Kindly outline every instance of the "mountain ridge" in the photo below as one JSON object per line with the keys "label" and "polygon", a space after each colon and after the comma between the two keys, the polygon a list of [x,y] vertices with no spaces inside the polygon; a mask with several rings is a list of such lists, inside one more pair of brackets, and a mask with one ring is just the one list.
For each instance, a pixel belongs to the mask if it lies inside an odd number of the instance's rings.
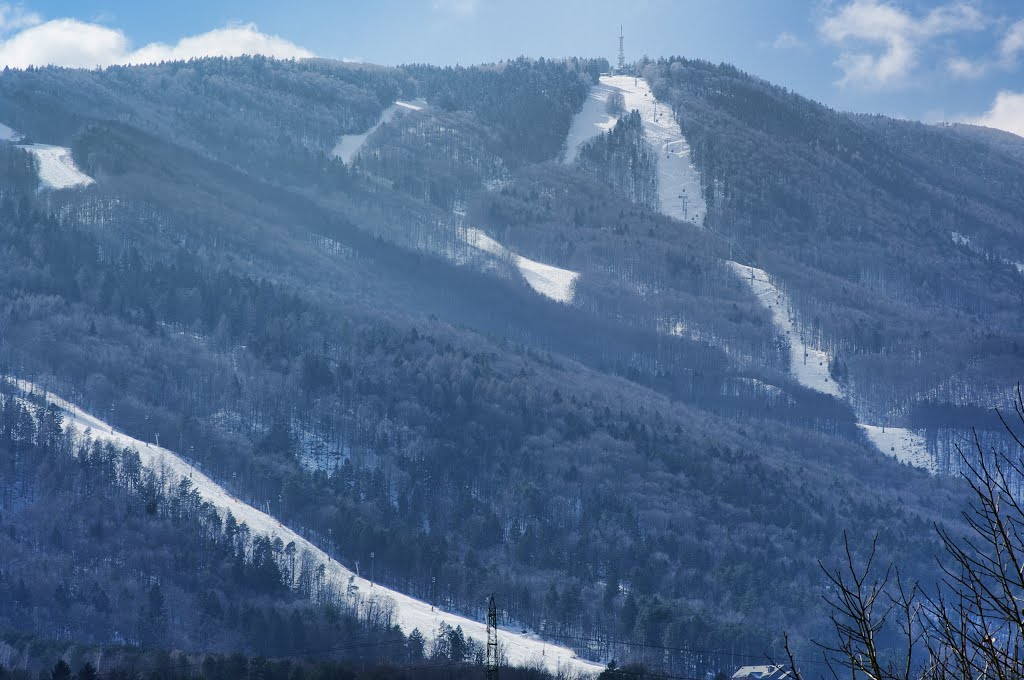
{"label": "mountain ridge", "polygon": [[[970,140],[916,150],[896,138],[915,127],[838,115],[726,68],[678,59],[637,64],[660,100],[671,102],[708,205],[704,231],[633,202],[617,177],[641,185],[652,169],[618,162],[637,142],[609,142],[591,157],[598,174],[559,160],[573,117],[608,64],[599,60],[516,60],[500,67],[364,69],[333,64],[237,59],[82,72],[43,69],[0,77],[0,101],[33,140],[67,144],[97,184],[81,190],[37,193],[16,149],[2,148],[0,307],[0,363],[6,373],[42,378],[125,431],[182,443],[219,479],[234,479],[253,499],[280,504],[284,518],[333,537],[364,562],[373,551],[382,582],[424,599],[435,582],[449,606],[477,615],[482,594],[497,589],[506,615],[553,636],[624,641],[578,650],[600,660],[661,656],[627,644],[672,646],[673,669],[696,663],[683,648],[722,650],[716,662],[774,649],[788,626],[802,645],[822,626],[816,560],[838,556],[841,527],[928,571],[931,522],[955,524],[963,492],[954,481],[908,469],[879,454],[855,423],[864,411],[890,427],[946,401],[963,406],[991,393],[1015,366],[1018,329],[1003,295],[982,285],[990,274],[1010,286],[1016,274],[957,245],[942,229],[970,235],[980,249],[1021,227],[1006,216],[1020,197],[1005,195],[1001,211],[980,210],[990,190],[967,183],[971,201],[930,228],[913,220],[918,205],[961,187],[956,175],[919,171],[930,157],[967,144],[966,162],[1004,174],[1017,172],[1014,160],[991,160]],[[752,252],[773,277],[855,395],[852,406],[802,387],[790,375],[791,355],[766,310],[726,265],[731,245]],[[467,229],[477,229],[511,252],[579,274],[570,305],[547,300],[529,287],[513,263],[466,246]],[[426,98],[424,110],[381,124],[347,164],[329,157],[339,137],[369,128],[392,100]],[[914,279],[927,260],[885,253],[886,239],[906,243],[930,233],[928,257],[985,270],[957,277]],[[845,136],[828,153],[796,123],[809,111]],[[823,180],[806,179],[840,157],[852,182],[841,192]],[[894,161],[876,172],[841,145]],[[902,316],[912,302],[928,297],[937,317]],[[985,334],[948,303],[971,299]],[[867,204],[880,186],[894,229]],[[941,422],[928,428],[928,454],[939,460]],[[833,225],[831,198],[856,212]],[[908,176],[919,189],[905,196],[888,183]],[[234,106],[265,90],[268,105]],[[851,264],[833,267],[834,253],[850,254]],[[306,462],[318,454],[329,463],[313,470]],[[789,165],[767,160],[782,148]],[[765,148],[741,162],[757,141]]]}

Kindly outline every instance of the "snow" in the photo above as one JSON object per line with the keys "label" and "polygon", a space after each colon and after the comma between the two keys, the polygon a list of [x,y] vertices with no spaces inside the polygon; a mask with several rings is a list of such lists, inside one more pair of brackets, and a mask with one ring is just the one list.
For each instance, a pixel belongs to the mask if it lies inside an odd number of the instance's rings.
{"label": "snow", "polygon": [[511,251],[479,229],[469,228],[465,234],[465,240],[470,246],[498,257],[507,257],[511,255]]}
{"label": "snow", "polygon": [[86,186],[93,184],[95,180],[82,172],[75,164],[70,149],[58,146],[42,144],[32,144],[19,146],[34,155],[38,161],[39,169],[40,188],[57,189],[63,189]]}
{"label": "snow", "polygon": [[10,127],[0,122],[0,141],[15,142],[22,140],[22,136]]}
{"label": "snow", "polygon": [[603,82],[592,87],[587,98],[580,111],[574,117],[567,137],[565,154],[562,160],[567,164],[574,163],[581,146],[594,137],[613,128],[617,121],[616,117],[608,114],[606,110],[606,103],[609,95],[617,89]]}
{"label": "snow", "polygon": [[516,264],[529,285],[537,292],[553,300],[567,304],[572,302],[575,292],[575,283],[578,277],[579,273],[534,261],[517,255]]}
{"label": "snow", "polygon": [[929,455],[924,437],[911,430],[903,428],[873,426],[864,424],[858,424],[870,440],[883,454],[891,456],[902,462],[928,471],[934,474],[937,470],[934,459]]}
{"label": "snow", "polygon": [[828,370],[829,358],[827,353],[808,344],[796,326],[794,313],[788,297],[772,284],[766,272],[757,268],[729,261],[728,265],[748,284],[756,297],[771,313],[773,324],[778,332],[786,339],[790,350],[790,371],[792,376],[799,384],[822,393],[842,397],[840,386],[831,377]]}
{"label": "snow", "polygon": [[[28,144],[17,146],[35,156],[38,162],[39,169],[40,189],[63,189],[92,185],[96,181],[82,172],[75,164],[69,148],[44,144]],[[17,142],[24,138],[21,134],[4,124],[0,122],[0,141],[11,142]]]}
{"label": "snow", "polygon": [[628,76],[601,76],[598,85],[593,86],[582,108],[574,117],[566,143],[565,162],[572,163],[585,142],[613,127],[618,119],[606,113],[605,103],[612,92],[621,92],[625,101],[625,112],[636,110],[641,114],[645,137],[657,153],[660,212],[671,217],[701,225],[706,213],[706,204],[701,191],[700,177],[691,160],[691,148],[681,133],[678,121],[670,107],[656,100],[645,79]]}
{"label": "snow", "polygon": [[346,135],[341,136],[332,152],[333,156],[341,159],[346,165],[350,165],[359,153],[367,139],[383,124],[392,121],[397,113],[404,112],[420,111],[426,104],[425,100],[418,99],[411,102],[397,101],[383,111],[377,122],[363,133]]}
{"label": "snow", "polygon": [[[253,533],[278,536],[286,543],[294,541],[299,553],[305,551],[326,566],[326,577],[342,592],[355,574],[312,543],[271,516],[234,497],[206,475],[198,471],[172,451],[133,438],[115,429],[107,423],[52,394],[46,394],[46,399],[64,411],[66,425],[82,433],[89,428],[93,439],[137,450],[145,468],[157,470],[162,469],[182,478],[188,477],[201,497],[223,513],[230,511],[240,523],[245,523]],[[356,576],[354,581],[361,593],[390,599],[394,603],[397,623],[406,635],[416,628],[429,637],[442,621],[452,627],[461,626],[467,636],[486,645],[486,627],[484,623],[431,608],[429,604]],[[499,641],[510,663],[514,665],[541,664],[553,672],[561,670],[591,675],[602,671],[602,665],[578,659],[572,650],[547,643],[535,634],[499,630]],[[24,392],[44,394],[42,390],[28,381],[6,378]]]}
{"label": "snow", "polygon": [[[645,137],[658,153],[658,172],[660,211],[668,216],[701,224],[706,213],[699,174],[692,163],[690,147],[681,133],[678,121],[670,107],[656,100],[645,79],[629,76],[602,76],[572,123],[566,146],[565,162],[572,163],[583,143],[612,127],[616,120],[606,113],[604,106],[610,93],[616,91],[623,93],[626,111],[638,110],[643,122]],[[764,270],[730,261],[729,267],[748,284],[754,294],[771,314],[773,326],[788,344],[790,356],[790,374],[800,385],[842,399],[842,388],[829,374],[829,354],[812,346],[798,329],[793,309],[788,297],[773,284]],[[859,424],[876,447],[885,454],[934,472],[935,468],[921,437],[909,430]],[[682,320],[676,320],[666,331],[673,336],[693,335]],[[972,247],[969,237],[952,231],[952,241],[958,245]],[[1019,271],[1024,275],[1024,263],[1013,262]]]}
{"label": "snow", "polygon": [[642,118],[646,140],[653,146],[658,158],[658,176],[661,212],[671,217],[701,225],[706,213],[706,204],[701,191],[700,177],[691,160],[691,148],[681,133],[679,123],[670,107],[656,100],[645,79],[628,76],[604,76],[599,80],[602,84],[618,89],[624,95],[626,111],[638,110]]}
{"label": "snow", "polygon": [[[829,356],[826,352],[808,345],[804,337],[797,329],[791,304],[787,296],[773,285],[764,270],[730,261],[729,265],[750,287],[753,293],[771,313],[773,326],[787,341],[790,351],[790,373],[799,384],[822,393],[843,398],[841,387],[831,378],[828,371]],[[935,462],[929,454],[923,438],[911,430],[858,423],[859,427],[867,434],[869,440],[884,454],[933,473],[936,471]]]}
{"label": "snow", "polygon": [[966,248],[971,252],[982,256],[988,259],[993,259],[1014,267],[1018,273],[1024,275],[1024,262],[1022,262],[1007,258],[994,256],[990,253],[974,245],[970,237],[956,231],[951,231],[951,237],[952,241],[955,245]]}
{"label": "snow", "polygon": [[537,292],[553,300],[567,304],[572,302],[575,294],[575,283],[581,274],[577,272],[542,263],[519,255],[511,251],[479,229],[470,228],[465,231],[465,241],[472,247],[500,258],[507,258],[512,260],[528,284]]}

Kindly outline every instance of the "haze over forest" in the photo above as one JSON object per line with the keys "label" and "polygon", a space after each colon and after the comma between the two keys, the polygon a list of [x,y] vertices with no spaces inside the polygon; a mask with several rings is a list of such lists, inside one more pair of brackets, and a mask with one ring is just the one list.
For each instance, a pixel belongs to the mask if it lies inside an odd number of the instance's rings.
{"label": "haze over forest", "polygon": [[[1024,337],[1024,114],[1014,84],[1024,40],[1019,8],[994,2],[780,4],[770,19],[752,3],[726,3],[718,12],[651,0],[634,7],[619,26],[614,8],[464,1],[406,4],[385,30],[379,9],[297,2],[287,16],[228,3],[140,9],[132,5],[0,4],[0,325],[0,680],[47,678],[650,678],[800,680],[838,671],[880,679],[1012,676],[1024,672],[1019,621],[1021,526]],[[493,56],[498,28],[543,51]],[[344,19],[348,38],[324,38],[322,23]],[[737,29],[722,45],[709,46],[724,21]]]}

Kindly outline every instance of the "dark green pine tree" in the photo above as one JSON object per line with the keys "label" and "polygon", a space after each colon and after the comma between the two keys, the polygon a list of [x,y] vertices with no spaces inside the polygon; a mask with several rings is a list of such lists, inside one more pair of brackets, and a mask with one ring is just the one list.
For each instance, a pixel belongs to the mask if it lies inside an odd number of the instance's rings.
{"label": "dark green pine tree", "polygon": [[72,680],[72,672],[70,666],[61,658],[54,666],[50,674],[50,680]]}
{"label": "dark green pine tree", "polygon": [[139,629],[141,642],[145,645],[154,645],[161,639],[165,628],[166,618],[166,605],[164,597],[158,584],[153,584],[148,593],[146,601],[143,605],[140,614],[140,622]]}
{"label": "dark green pine tree", "polygon": [[77,680],[98,680],[99,675],[95,667],[90,662],[86,662],[79,670],[76,676]]}
{"label": "dark green pine tree", "polygon": [[418,628],[414,628],[408,636],[406,645],[407,649],[407,654],[410,661],[418,661],[424,659],[426,641],[422,633]]}

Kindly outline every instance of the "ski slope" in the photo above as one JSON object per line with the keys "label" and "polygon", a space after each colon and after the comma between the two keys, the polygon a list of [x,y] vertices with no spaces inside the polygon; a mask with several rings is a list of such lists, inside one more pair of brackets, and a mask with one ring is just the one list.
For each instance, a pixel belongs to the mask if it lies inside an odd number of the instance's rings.
{"label": "ski slope", "polygon": [[646,80],[629,76],[602,76],[599,82],[623,93],[626,111],[638,110],[643,122],[645,137],[658,155],[658,179],[662,213],[674,218],[702,225],[707,209],[701,190],[700,177],[692,162],[690,147],[681,133],[679,123],[670,107],[657,101]]}
{"label": "ski slope", "polygon": [[[612,92],[622,92],[626,111],[638,110],[643,121],[645,137],[658,153],[658,177],[660,212],[674,218],[701,223],[706,213],[706,204],[700,190],[700,176],[690,159],[690,148],[680,131],[678,121],[669,107],[657,101],[645,80],[631,76],[602,76],[580,111],[574,118],[567,142],[566,163],[574,159],[583,143],[614,125],[614,120],[604,111],[604,103]],[[823,393],[839,397],[841,393],[839,386],[828,374],[829,357],[826,353],[808,345],[796,329],[795,319],[788,298],[772,284],[764,270],[729,262],[733,271],[748,284],[755,295],[771,313],[773,324],[789,344],[792,375],[800,384]],[[686,326],[679,320],[669,333],[682,336]]]}
{"label": "ski slope", "polygon": [[[790,354],[790,374],[800,385],[843,399],[842,389],[829,375],[828,367],[830,358],[827,352],[808,345],[796,326],[792,308],[787,296],[776,288],[763,270],[734,262],[727,263],[750,287],[755,296],[771,313],[773,326],[788,342]],[[937,470],[921,436],[908,429],[876,426],[862,423],[857,423],[869,439],[883,454],[933,473]]]}
{"label": "ski slope", "polygon": [[700,176],[692,162],[690,146],[682,135],[678,121],[671,108],[657,101],[644,79],[630,76],[602,76],[597,85],[593,86],[583,106],[573,119],[566,144],[565,163],[574,162],[582,145],[590,139],[614,127],[618,119],[606,113],[605,104],[611,92],[621,92],[625,101],[625,112],[639,111],[643,123],[645,137],[657,154],[660,212],[671,217],[702,226],[706,211],[706,204],[701,191]]}
{"label": "ski slope", "polygon": [[788,297],[774,286],[764,270],[730,261],[728,264],[738,276],[747,283],[756,297],[771,313],[773,324],[778,332],[787,340],[790,352],[790,371],[792,376],[799,384],[822,393],[842,398],[841,388],[829,374],[829,357],[827,353],[809,345],[796,326],[794,314]]}
{"label": "ski slope", "polygon": [[913,431],[905,428],[883,427],[862,424],[858,424],[870,440],[883,454],[891,456],[902,462],[928,471],[933,474],[937,472],[937,467],[934,460],[928,451],[924,438]]}
{"label": "ski slope", "polygon": [[[17,145],[37,158],[40,189],[66,189],[91,185],[96,181],[81,171],[74,162],[70,149],[54,145],[40,144]],[[0,141],[14,143],[21,141],[24,137],[15,130],[0,122]]]}
{"label": "ski slope", "polygon": [[[566,145],[565,162],[572,162],[585,142],[612,127],[616,120],[605,112],[604,104],[612,91],[623,93],[626,111],[638,110],[643,121],[645,137],[658,153],[659,209],[665,215],[701,225],[706,213],[699,174],[691,162],[691,151],[670,108],[656,99],[645,80],[631,76],[602,76],[572,123]],[[771,314],[773,325],[789,346],[791,376],[802,386],[842,399],[842,388],[829,375],[829,354],[810,345],[798,329],[792,306],[787,296],[773,284],[764,270],[730,261],[728,265],[748,285],[755,296]],[[858,424],[880,451],[901,461],[935,472],[935,465],[928,454],[922,438],[910,430]],[[688,332],[683,321],[676,321],[668,333],[681,336]],[[952,240],[959,245],[970,245],[969,238],[953,231]],[[1024,274],[1024,264],[1013,263]]]}
{"label": "ski slope", "polygon": [[[285,543],[293,540],[299,553],[305,551],[326,567],[325,577],[341,592],[345,592],[351,576],[364,597],[388,598],[394,603],[397,623],[406,635],[416,627],[429,638],[442,621],[452,627],[461,626],[466,635],[486,646],[486,627],[484,623],[434,609],[429,604],[356,576],[353,572],[328,556],[325,552],[271,516],[234,497],[218,484],[169,450],[133,438],[117,430],[102,420],[51,394],[45,394],[47,400],[63,410],[67,427],[74,427],[81,435],[88,428],[93,439],[137,450],[144,466],[149,469],[162,469],[179,478],[188,477],[201,497],[223,513],[230,511],[240,523],[246,524],[253,533],[279,536]],[[578,659],[572,650],[546,643],[536,635],[499,630],[499,644],[511,665],[543,665],[552,672],[563,671],[591,675],[603,670],[602,665]],[[28,381],[6,378],[24,392],[43,396],[44,391]]]}
{"label": "ski slope", "polygon": [[0,141],[11,142],[16,142],[21,140],[22,136],[10,127],[0,122]]}
{"label": "ski slope", "polygon": [[465,230],[465,242],[480,251],[488,253],[497,257],[510,259],[533,290],[555,301],[568,304],[574,300],[576,282],[581,274],[577,272],[538,262],[514,253],[479,229],[471,228]]}
{"label": "ski slope", "polygon": [[[800,385],[843,399],[842,389],[829,375],[828,367],[830,358],[827,352],[808,345],[803,335],[797,330],[791,304],[787,296],[772,284],[764,270],[729,261],[729,265],[750,287],[755,296],[771,313],[773,326],[788,342],[790,354],[790,374]],[[935,462],[929,454],[923,437],[908,429],[876,426],[862,423],[857,424],[879,451],[902,462],[924,469],[934,474],[937,470]]]}
{"label": "ski slope", "polygon": [[609,95],[617,89],[602,82],[592,87],[582,109],[574,117],[567,137],[565,154],[562,161],[567,164],[573,164],[582,145],[594,137],[613,128],[617,121],[616,117],[607,113],[606,106]]}
{"label": "ski slope", "polygon": [[383,111],[377,122],[366,131],[362,133],[341,136],[332,152],[333,156],[339,158],[347,165],[351,165],[354,160],[361,150],[366,141],[382,124],[390,122],[400,112],[420,111],[427,104],[424,100],[418,99],[411,102],[397,101]]}
{"label": "ski slope", "polygon": [[87,186],[94,183],[94,179],[81,171],[74,162],[70,149],[58,146],[41,144],[33,144],[18,146],[34,155],[38,162],[40,185],[40,189],[64,189]]}

